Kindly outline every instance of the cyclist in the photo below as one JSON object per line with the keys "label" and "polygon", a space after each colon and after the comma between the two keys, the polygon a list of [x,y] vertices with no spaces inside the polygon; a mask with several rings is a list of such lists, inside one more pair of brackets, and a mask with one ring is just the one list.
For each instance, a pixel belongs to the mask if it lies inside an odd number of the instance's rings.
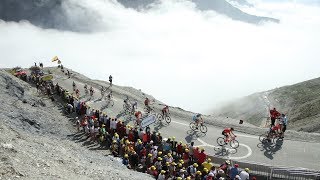
{"label": "cyclist", "polygon": [[270,127],[267,138],[270,142],[272,136],[275,135],[279,134],[280,132],[278,131],[282,130],[280,128],[280,124],[276,124],[278,125],[272,126]]}
{"label": "cyclist", "polygon": [[101,87],[101,91],[100,89],[101,95],[103,97],[105,93],[105,89],[102,85]]}
{"label": "cyclist", "polygon": [[77,97],[78,99],[80,95],[80,93],[79,88],[78,90],[77,88],[75,92]]}
{"label": "cyclist", "polygon": [[198,124],[200,123],[198,122],[203,123],[202,115],[201,114],[197,114],[193,116],[193,121],[195,121],[196,127],[197,130],[198,128]]}
{"label": "cyclist", "polygon": [[110,101],[112,98],[112,91],[109,91],[111,92],[107,95],[107,99]]}
{"label": "cyclist", "polygon": [[146,97],[144,103],[147,108],[147,109],[149,112],[151,108],[150,107],[150,102],[149,98]]}
{"label": "cyclist", "polygon": [[89,93],[87,85],[85,83],[84,88],[86,96],[88,93]]}
{"label": "cyclist", "polygon": [[222,135],[224,135],[226,143],[230,141],[230,137],[236,137],[233,132],[234,130],[234,128],[232,127],[230,128],[226,128],[222,131]]}
{"label": "cyclist", "polygon": [[73,82],[73,91],[76,91],[76,85],[74,81]]}
{"label": "cyclist", "polygon": [[169,107],[167,104],[162,110],[162,115],[165,116],[165,115],[168,116],[169,112]]}
{"label": "cyclist", "polygon": [[91,85],[89,92],[90,90],[90,95],[93,96],[94,90],[92,86]]}
{"label": "cyclist", "polygon": [[142,116],[142,115],[141,111],[137,111],[135,114],[136,120],[137,125],[140,125],[140,120]]}
{"label": "cyclist", "polygon": [[137,110],[137,106],[138,104],[136,99],[132,104],[132,112],[135,112],[136,108]]}

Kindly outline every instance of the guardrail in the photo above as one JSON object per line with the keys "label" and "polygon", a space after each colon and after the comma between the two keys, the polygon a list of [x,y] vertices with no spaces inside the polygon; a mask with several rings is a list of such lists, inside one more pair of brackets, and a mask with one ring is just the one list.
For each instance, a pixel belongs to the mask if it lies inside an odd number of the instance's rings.
{"label": "guardrail", "polygon": [[[245,169],[243,168],[248,168],[250,169],[250,173],[259,176],[263,177],[263,179],[272,180],[276,179],[297,180],[320,180],[320,171],[305,169],[306,168],[285,167],[276,167],[268,164],[251,162],[252,161],[241,161],[231,160],[231,164],[239,164],[239,167]],[[218,166],[225,162],[227,159],[222,157],[209,155],[209,156],[212,160],[216,166]]]}

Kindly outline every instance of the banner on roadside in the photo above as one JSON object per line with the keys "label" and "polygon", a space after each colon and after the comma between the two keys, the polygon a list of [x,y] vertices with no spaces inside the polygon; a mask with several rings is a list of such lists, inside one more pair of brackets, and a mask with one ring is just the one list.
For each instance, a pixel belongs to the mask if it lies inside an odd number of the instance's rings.
{"label": "banner on roadside", "polygon": [[156,122],[156,116],[155,115],[151,115],[142,120],[141,125],[142,128],[144,128]]}

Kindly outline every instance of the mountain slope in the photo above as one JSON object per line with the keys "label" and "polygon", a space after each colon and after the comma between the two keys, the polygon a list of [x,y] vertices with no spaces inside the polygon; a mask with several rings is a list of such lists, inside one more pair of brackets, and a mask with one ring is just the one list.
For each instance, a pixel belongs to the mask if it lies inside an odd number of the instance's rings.
{"label": "mountain slope", "polygon": [[292,129],[300,131],[312,132],[316,132],[320,133],[320,78],[316,78],[311,80],[292,85],[279,88],[264,92],[258,93],[242,98],[223,107],[218,110],[214,110],[213,112],[223,116],[228,116],[233,118],[244,119],[249,122],[258,126],[262,125],[266,119],[268,115],[268,106],[275,107],[281,112],[287,114],[289,121],[288,129]]}
{"label": "mountain slope", "polygon": [[129,170],[114,158],[106,155],[107,150],[93,151],[85,147],[80,141],[82,136],[78,134],[73,126],[72,120],[62,115],[60,107],[43,96],[39,97],[36,89],[32,87],[27,83],[0,69],[0,130],[1,134],[0,139],[0,179],[74,179],[154,179],[147,175]]}

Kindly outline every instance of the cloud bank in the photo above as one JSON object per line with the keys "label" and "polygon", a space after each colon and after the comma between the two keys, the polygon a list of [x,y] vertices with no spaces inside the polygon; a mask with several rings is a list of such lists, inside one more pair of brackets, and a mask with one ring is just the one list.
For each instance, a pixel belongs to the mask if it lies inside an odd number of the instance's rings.
{"label": "cloud bank", "polygon": [[166,103],[197,112],[205,112],[226,101],[253,93],[301,81],[320,76],[318,69],[320,64],[318,48],[320,44],[320,14],[319,7],[288,2],[284,3],[267,3],[263,1],[254,1],[254,7],[244,6],[242,10],[246,12],[253,12],[263,16],[270,15],[282,19],[280,24],[267,23],[258,26],[231,20],[226,17],[213,12],[203,12],[196,10],[194,4],[186,1],[166,1],[146,11],[138,12],[132,9],[127,9],[120,5],[109,1],[99,0],[89,3],[83,0],[70,2],[78,3],[94,12],[99,12],[100,32],[85,34],[52,30],[45,30],[34,26],[27,22],[11,23],[0,21],[0,44],[1,54],[0,67],[7,67],[19,65],[28,67],[35,61],[42,61],[46,65],[54,65],[49,61],[53,56],[58,55],[64,65],[82,73],[92,78],[106,80],[110,73],[114,76],[114,82],[121,85],[132,86],[152,95]]}

